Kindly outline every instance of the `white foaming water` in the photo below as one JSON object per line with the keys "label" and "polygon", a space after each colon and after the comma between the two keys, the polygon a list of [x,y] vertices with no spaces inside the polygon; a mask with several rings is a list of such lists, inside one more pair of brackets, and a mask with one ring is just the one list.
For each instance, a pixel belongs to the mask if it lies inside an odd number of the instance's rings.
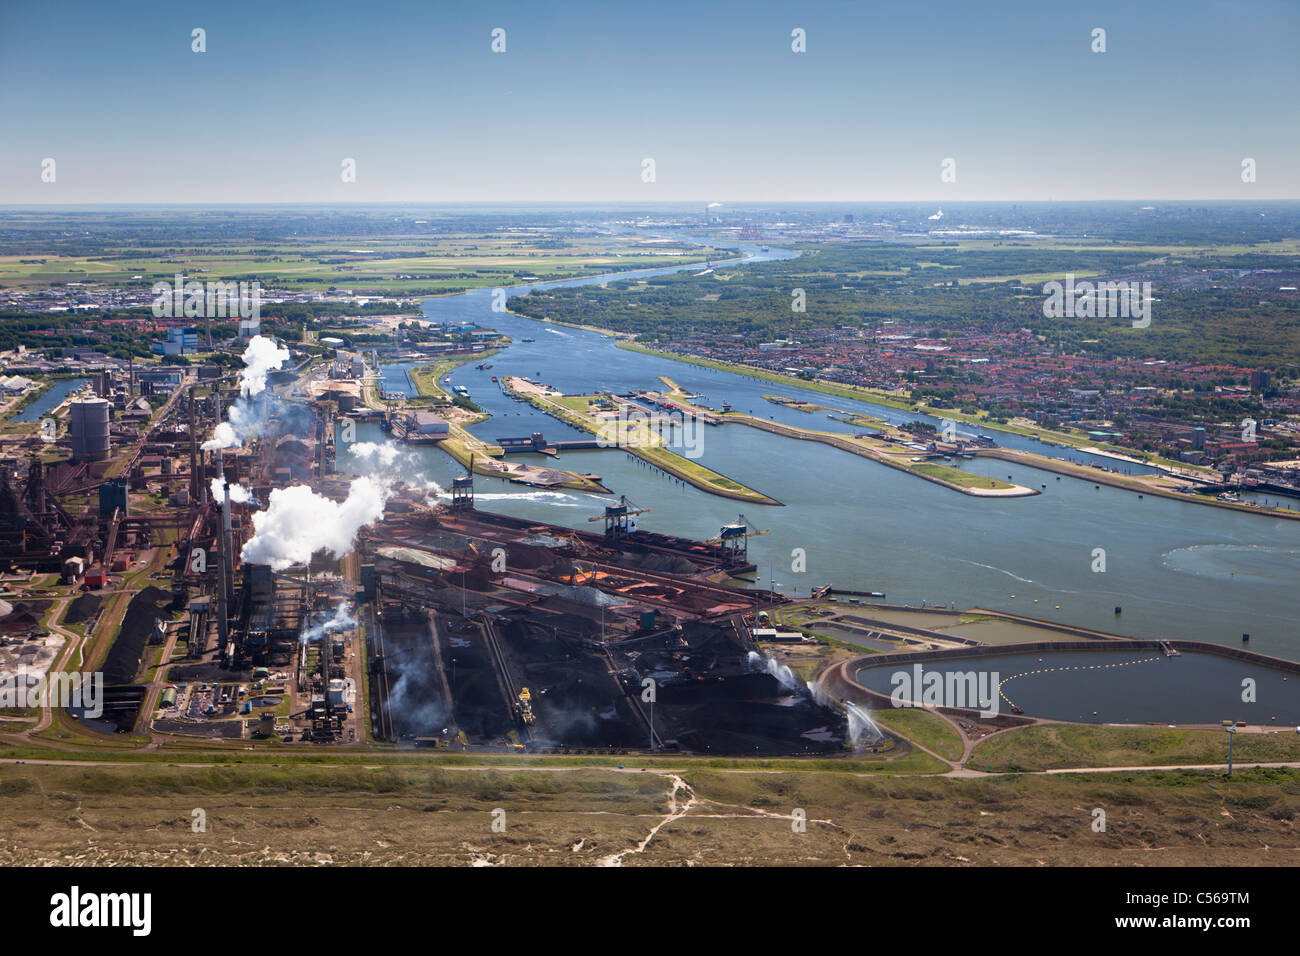
{"label": "white foaming water", "polygon": [[475,501],[528,501],[548,504],[559,507],[590,507],[589,503],[578,498],[561,492],[547,491],[533,491],[513,494],[507,493],[475,493]]}
{"label": "white foaming water", "polygon": [[821,685],[821,684],[815,681],[807,681],[805,686],[812,700],[819,705],[824,707],[833,708],[834,702]]}
{"label": "white foaming water", "polygon": [[849,732],[852,745],[856,748],[865,736],[873,742],[883,739],[884,735],[882,730],[870,716],[868,712],[851,701],[845,701],[845,707],[848,718]]}
{"label": "white foaming water", "polygon": [[983,568],[1003,574],[1023,583],[1029,584],[1034,583],[1031,579],[1022,577],[1008,570],[991,565],[965,559],[954,558],[961,563]]}
{"label": "white foaming water", "polygon": [[807,689],[806,684],[799,679],[789,667],[754,651],[750,651],[748,655],[748,663],[757,669],[764,670],[773,676],[785,687],[798,693],[802,693]]}

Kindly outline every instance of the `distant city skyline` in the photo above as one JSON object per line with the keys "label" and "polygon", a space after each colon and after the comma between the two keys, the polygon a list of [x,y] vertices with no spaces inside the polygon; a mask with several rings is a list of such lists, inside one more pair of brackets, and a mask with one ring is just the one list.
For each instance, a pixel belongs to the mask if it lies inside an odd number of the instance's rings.
{"label": "distant city skyline", "polygon": [[[874,8],[849,3],[682,3],[589,7],[574,2],[448,6],[423,2],[195,5],[10,0],[0,8],[0,204],[447,203],[915,202],[1238,201],[1300,198],[1300,135],[1294,91],[1300,88],[1300,4],[1284,0],[1241,6],[1205,0],[1170,7],[1103,1],[1066,7],[1016,0],[989,6],[949,2]],[[1254,182],[1242,181],[1246,160],[1253,160]],[[344,181],[347,159],[355,162],[355,181]],[[193,52],[198,28],[207,52]]]}

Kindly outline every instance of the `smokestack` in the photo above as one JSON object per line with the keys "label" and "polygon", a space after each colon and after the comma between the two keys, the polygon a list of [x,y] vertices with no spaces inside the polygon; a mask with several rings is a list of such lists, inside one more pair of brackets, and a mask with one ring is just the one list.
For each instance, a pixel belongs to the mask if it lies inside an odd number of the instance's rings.
{"label": "smokestack", "polygon": [[223,571],[227,584],[227,591],[228,597],[233,590],[233,554],[231,508],[229,484],[223,477],[222,485],[223,491],[223,526],[222,530],[223,540]]}
{"label": "smokestack", "polygon": [[[228,617],[227,613],[228,599],[225,570],[225,556],[223,552],[218,557],[219,562],[217,570],[218,574],[218,602],[217,615],[220,644],[224,651],[228,638]],[[220,543],[219,550],[224,551],[224,537],[219,527],[217,538]],[[224,510],[228,506],[228,502],[224,502],[217,506]]]}
{"label": "smokestack", "polygon": [[194,391],[195,386],[191,385],[189,392],[189,419],[190,441],[189,457],[190,461],[190,492],[191,502],[196,506],[201,506],[203,502],[202,493],[203,481],[199,472],[197,446],[197,426]]}
{"label": "smokestack", "polygon": [[219,525],[217,529],[217,539],[219,543],[218,586],[218,622],[220,641],[223,652],[227,645],[228,635],[230,580],[228,575],[230,542],[228,535],[230,502],[228,484],[225,480],[222,449],[217,449],[217,462],[219,477],[222,483],[223,492],[222,499],[218,504],[220,511]]}
{"label": "smokestack", "polygon": [[[211,318],[212,308],[208,307],[208,303],[205,296],[205,307],[204,311],[205,315],[206,347],[208,352],[213,351],[212,337],[211,332]],[[235,325],[238,326],[238,321]]]}

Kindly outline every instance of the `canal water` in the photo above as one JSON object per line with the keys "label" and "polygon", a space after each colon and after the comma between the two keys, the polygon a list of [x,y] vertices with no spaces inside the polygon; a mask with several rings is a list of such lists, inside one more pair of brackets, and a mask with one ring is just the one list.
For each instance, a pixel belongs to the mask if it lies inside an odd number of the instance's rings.
{"label": "canal water", "polygon": [[90,379],[80,378],[55,380],[49,388],[20,412],[11,417],[13,422],[35,422],[55,408],[74,392],[89,383]]}
{"label": "canal water", "polygon": [[[1247,632],[1256,651],[1300,660],[1300,627],[1295,609],[1296,582],[1300,579],[1300,523],[1133,493],[994,459],[961,463],[970,470],[1040,489],[1042,494],[1028,498],[984,499],[967,496],[826,445],[796,441],[741,425],[704,428],[699,462],[781,501],[785,507],[744,505],[690,488],[617,449],[563,453],[556,466],[601,475],[606,486],[652,512],[638,518],[645,530],[709,539],[741,509],[753,526],[772,532],[749,542],[761,583],[798,598],[820,584],[887,593],[890,603],[986,607],[1135,636],[1196,639],[1238,646]],[[734,408],[796,425],[846,433],[858,430],[817,413],[809,414],[770,404],[760,396],[770,392],[901,423],[924,416],[616,348],[609,336],[491,311],[492,289],[426,300],[423,312],[434,321],[479,323],[510,335],[515,344],[489,359],[491,370],[462,366],[451,374],[492,417],[472,430],[486,440],[543,432],[548,439],[590,437],[503,394],[490,378],[518,375],[540,380],[568,393],[662,388],[658,376],[668,376],[713,408],[730,401]],[[482,508],[589,530],[607,499],[588,494],[530,489],[478,476],[475,491]],[[1143,467],[1051,446],[1003,432],[991,432],[998,444],[1134,471]],[[436,447],[410,447],[427,476],[445,485],[460,468]],[[405,391],[407,365],[384,368],[387,388]],[[788,253],[743,247],[754,261],[789,257]],[[358,428],[360,440],[383,440],[377,425]],[[662,269],[621,275],[619,281],[682,270]],[[567,283],[512,287],[510,295]],[[566,284],[594,284],[611,279],[583,278]],[[529,455],[522,460],[550,465],[551,459]]]}

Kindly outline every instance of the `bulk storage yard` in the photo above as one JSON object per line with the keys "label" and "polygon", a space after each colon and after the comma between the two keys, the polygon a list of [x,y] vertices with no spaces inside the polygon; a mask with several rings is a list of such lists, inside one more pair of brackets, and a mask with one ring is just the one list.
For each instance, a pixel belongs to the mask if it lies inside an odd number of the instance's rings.
{"label": "bulk storage yard", "polygon": [[742,590],[709,580],[724,569],[723,552],[700,543],[627,529],[626,506],[610,506],[606,534],[591,534],[478,511],[465,500],[443,509],[418,508],[380,523],[366,533],[360,551],[374,562],[375,593],[370,630],[373,721],[380,738],[437,746],[476,745],[563,751],[574,748],[651,748],[727,754],[821,753],[841,750],[845,738],[843,720],[836,711],[816,706],[749,662],[752,645],[747,619],[773,599],[767,592]]}

